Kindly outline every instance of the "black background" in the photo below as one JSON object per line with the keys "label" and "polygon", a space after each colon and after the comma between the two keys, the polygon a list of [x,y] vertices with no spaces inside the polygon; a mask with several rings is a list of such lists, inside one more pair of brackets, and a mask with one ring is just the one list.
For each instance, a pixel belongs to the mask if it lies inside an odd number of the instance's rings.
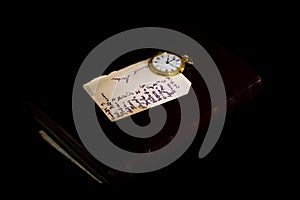
{"label": "black background", "polygon": [[[234,190],[244,191],[250,194],[260,191],[278,191],[289,184],[291,179],[296,177],[293,154],[295,146],[287,145],[294,132],[291,128],[294,119],[285,111],[294,110],[291,95],[292,85],[297,85],[297,79],[292,78],[293,63],[291,62],[294,52],[286,46],[294,43],[294,14],[284,7],[276,6],[276,11],[267,6],[253,6],[245,5],[229,9],[210,7],[209,11],[202,6],[190,15],[185,12],[178,16],[169,16],[165,17],[160,14],[148,15],[137,9],[134,15],[119,14],[114,9],[104,14],[105,8],[90,12],[83,9],[74,10],[70,8],[51,7],[43,6],[38,9],[27,10],[8,22],[8,42],[9,66],[13,75],[17,73],[18,85],[12,95],[16,111],[10,109],[7,118],[12,119],[13,124],[9,126],[9,142],[3,142],[4,154],[7,159],[5,166],[9,169],[5,184],[31,194],[37,191],[58,193],[62,191],[75,194],[85,193],[89,191],[101,191],[108,187],[99,185],[78,168],[45,143],[35,137],[32,127],[32,119],[27,102],[32,99],[36,99],[54,115],[67,123],[72,123],[71,100],[71,90],[76,73],[82,62],[91,50],[105,39],[119,32],[137,27],[152,26],[171,28],[182,32],[194,38],[206,38],[220,43],[235,53],[246,62],[263,78],[263,92],[250,102],[242,106],[233,113],[227,116],[223,132],[214,149],[204,159],[185,158],[188,166],[173,165],[152,176],[143,183],[146,188],[161,184],[166,187],[176,185],[183,186],[192,185],[200,188],[213,187],[222,188],[226,186]],[[49,97],[43,91],[57,91],[57,95]],[[60,109],[54,111],[53,106]]]}

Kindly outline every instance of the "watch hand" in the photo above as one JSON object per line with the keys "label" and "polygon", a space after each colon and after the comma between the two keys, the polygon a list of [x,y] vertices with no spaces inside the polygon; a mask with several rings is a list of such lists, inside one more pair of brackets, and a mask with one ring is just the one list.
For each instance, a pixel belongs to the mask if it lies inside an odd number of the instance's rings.
{"label": "watch hand", "polygon": [[177,66],[176,66],[169,62],[168,64],[169,64],[173,67],[177,69]]}
{"label": "watch hand", "polygon": [[173,59],[169,61],[169,56],[166,62],[166,64],[168,64],[172,61],[176,59],[174,57]]}

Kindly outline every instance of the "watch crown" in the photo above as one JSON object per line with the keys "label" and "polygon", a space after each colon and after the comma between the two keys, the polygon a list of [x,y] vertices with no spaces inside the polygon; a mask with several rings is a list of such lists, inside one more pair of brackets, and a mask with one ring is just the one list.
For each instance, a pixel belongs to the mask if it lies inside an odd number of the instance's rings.
{"label": "watch crown", "polygon": [[192,57],[187,56],[189,55],[184,55],[183,58],[185,63],[192,64],[193,64],[193,62],[191,58]]}

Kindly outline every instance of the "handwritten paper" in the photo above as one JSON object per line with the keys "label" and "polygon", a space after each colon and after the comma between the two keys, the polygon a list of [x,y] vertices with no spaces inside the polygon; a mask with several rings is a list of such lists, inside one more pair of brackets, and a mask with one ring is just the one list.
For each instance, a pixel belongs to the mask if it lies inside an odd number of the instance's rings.
{"label": "handwritten paper", "polygon": [[83,85],[83,86],[86,91],[97,104],[109,119],[112,122],[156,106],[178,98],[188,93],[192,83],[182,74],[180,74],[173,76],[163,76],[155,74],[149,69],[148,64],[149,59],[146,59],[117,71],[111,72],[110,74],[101,76],[94,79]]}

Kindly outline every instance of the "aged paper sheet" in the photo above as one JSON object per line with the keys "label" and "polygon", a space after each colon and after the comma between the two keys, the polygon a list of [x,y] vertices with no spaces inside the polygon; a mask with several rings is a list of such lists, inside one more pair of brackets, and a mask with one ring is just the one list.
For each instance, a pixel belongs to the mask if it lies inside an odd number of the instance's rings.
{"label": "aged paper sheet", "polygon": [[101,76],[94,79],[83,85],[84,88],[110,120],[112,122],[134,114],[175,99],[187,94],[191,86],[191,83],[182,73],[174,76],[163,76],[155,74],[149,69],[148,64],[149,59],[147,59],[131,65],[120,70],[111,72],[110,74]]}

